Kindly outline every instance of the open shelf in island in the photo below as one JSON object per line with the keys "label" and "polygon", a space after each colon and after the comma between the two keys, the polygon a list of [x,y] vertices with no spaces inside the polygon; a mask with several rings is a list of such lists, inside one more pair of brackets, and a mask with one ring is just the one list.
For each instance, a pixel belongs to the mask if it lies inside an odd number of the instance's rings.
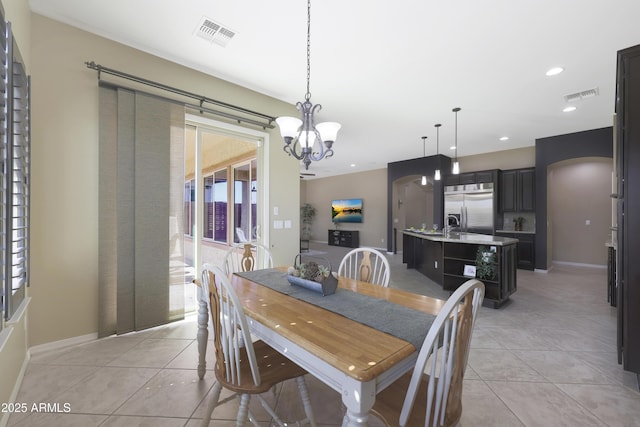
{"label": "open shelf in island", "polygon": [[414,268],[447,290],[452,292],[469,279],[476,278],[485,284],[485,293],[484,306],[497,308],[504,304],[517,289],[517,239],[471,233],[455,233],[440,235],[404,230],[403,235],[403,262],[410,268]]}

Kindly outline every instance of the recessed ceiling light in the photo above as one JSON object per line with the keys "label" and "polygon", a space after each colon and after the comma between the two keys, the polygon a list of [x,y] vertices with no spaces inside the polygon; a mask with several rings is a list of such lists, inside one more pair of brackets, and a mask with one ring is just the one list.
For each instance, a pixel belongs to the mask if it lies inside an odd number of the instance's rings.
{"label": "recessed ceiling light", "polygon": [[576,110],[577,108],[574,106],[568,106],[563,109],[563,112],[571,112]]}
{"label": "recessed ceiling light", "polygon": [[554,76],[559,74],[563,72],[564,70],[564,68],[560,67],[556,67],[549,69],[546,73],[547,76]]}
{"label": "recessed ceiling light", "polygon": [[456,146],[452,146],[451,145],[450,150],[455,150],[456,148]]}
{"label": "recessed ceiling light", "polygon": [[350,167],[355,167],[356,165],[357,164],[354,163],[350,164]]}
{"label": "recessed ceiling light", "polygon": [[501,137],[498,139],[501,141],[505,141],[509,140],[509,137],[505,136]]}

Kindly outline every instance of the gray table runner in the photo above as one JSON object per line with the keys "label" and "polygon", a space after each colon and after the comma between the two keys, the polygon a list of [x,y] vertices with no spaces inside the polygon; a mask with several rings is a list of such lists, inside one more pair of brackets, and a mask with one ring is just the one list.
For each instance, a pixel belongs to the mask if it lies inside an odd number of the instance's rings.
{"label": "gray table runner", "polygon": [[279,292],[325,309],[412,343],[416,349],[420,349],[435,316],[381,299],[339,288],[333,295],[325,296],[305,288],[289,284],[286,272],[274,269],[264,269],[248,272],[234,273],[240,276]]}

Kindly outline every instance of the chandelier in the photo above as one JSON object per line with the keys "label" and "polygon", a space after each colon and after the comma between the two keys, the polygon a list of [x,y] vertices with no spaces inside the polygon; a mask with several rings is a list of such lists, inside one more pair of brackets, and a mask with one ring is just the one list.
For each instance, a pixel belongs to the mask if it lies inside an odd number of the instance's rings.
{"label": "chandelier", "polygon": [[284,140],[284,151],[304,163],[306,171],[312,161],[318,161],[333,156],[332,146],[336,139],[337,133],[341,125],[335,122],[324,122],[316,125],[314,114],[322,109],[321,104],[311,104],[310,81],[310,53],[311,1],[308,0],[307,27],[307,89],[304,102],[297,102],[296,107],[301,114],[302,120],[294,117],[280,117],[276,119],[281,135]]}

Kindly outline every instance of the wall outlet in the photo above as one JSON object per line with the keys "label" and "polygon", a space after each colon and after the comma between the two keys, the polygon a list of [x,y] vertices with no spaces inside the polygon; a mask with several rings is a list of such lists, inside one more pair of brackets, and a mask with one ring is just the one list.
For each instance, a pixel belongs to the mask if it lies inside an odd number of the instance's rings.
{"label": "wall outlet", "polygon": [[585,219],[585,225],[587,225],[587,226],[591,224],[591,222],[588,218],[586,221]]}

